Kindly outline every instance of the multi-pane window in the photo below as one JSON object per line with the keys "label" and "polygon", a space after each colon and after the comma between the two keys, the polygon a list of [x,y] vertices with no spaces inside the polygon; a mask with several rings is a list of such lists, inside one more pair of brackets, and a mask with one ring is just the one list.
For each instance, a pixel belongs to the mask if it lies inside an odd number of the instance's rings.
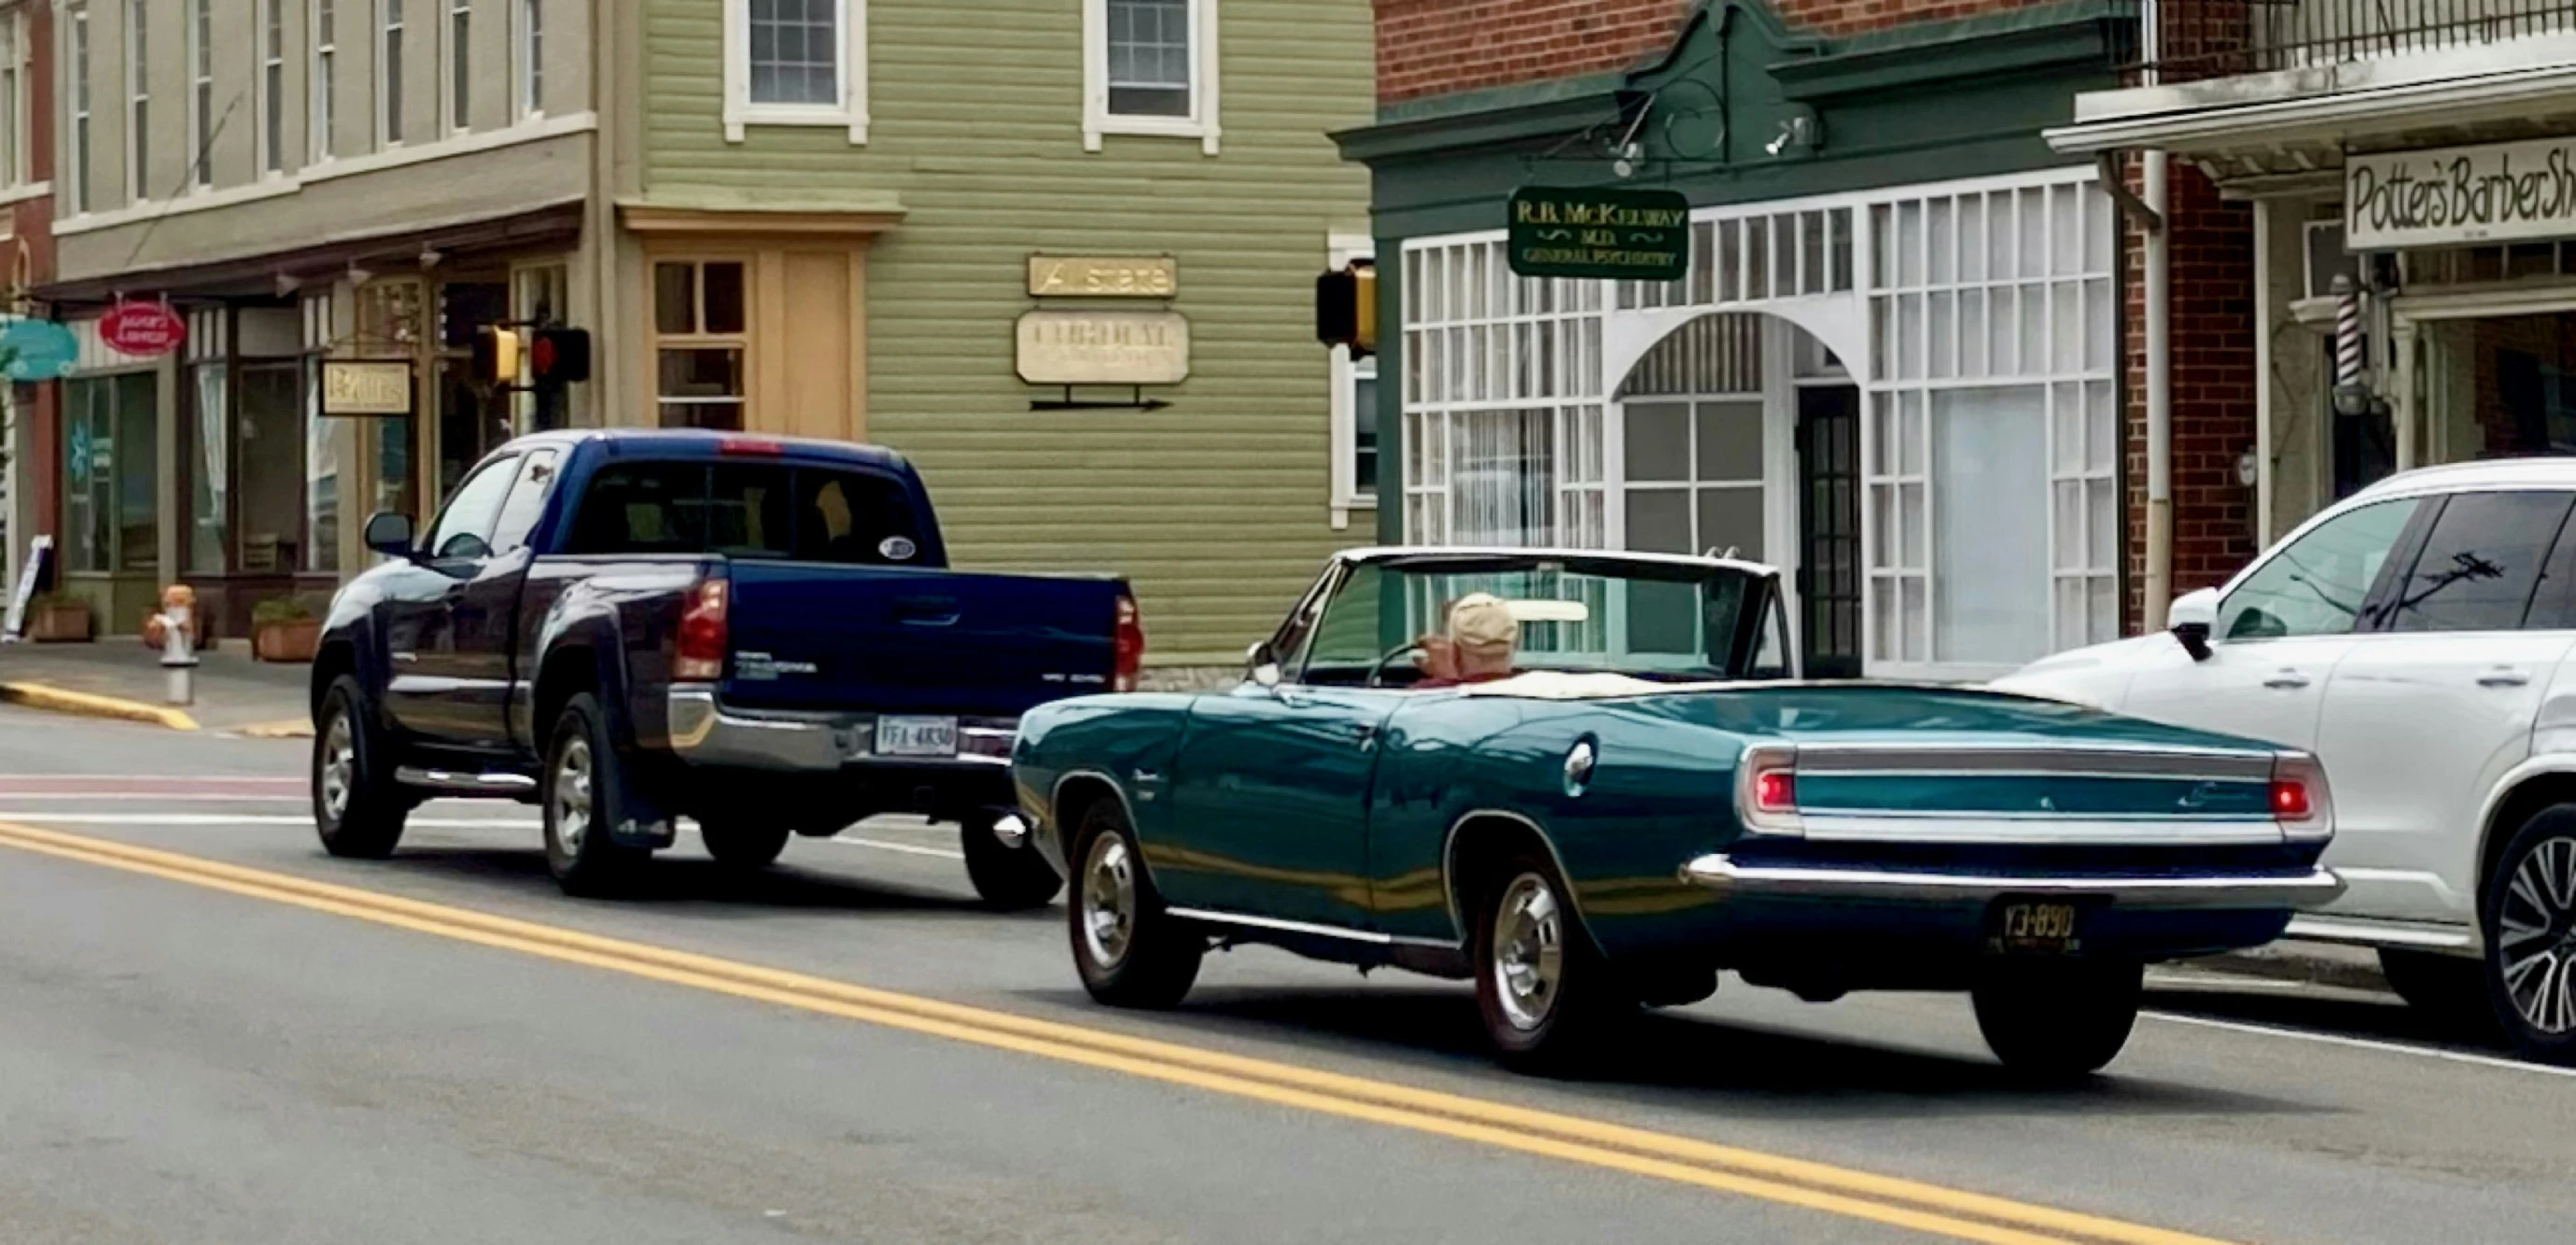
{"label": "multi-pane window", "polygon": [[93,206],[93,170],[92,111],[93,65],[89,8],[85,5],[69,10],[71,144],[70,161],[72,211],[76,214],[90,212]]}
{"label": "multi-pane window", "polygon": [[126,15],[127,54],[126,79],[129,112],[127,120],[128,156],[128,199],[138,201],[149,198],[150,144],[149,6],[146,0],[128,0]]}
{"label": "multi-pane window", "polygon": [[843,100],[840,85],[840,0],[748,0],[749,68],[749,101],[755,105],[838,107]]}
{"label": "multi-pane window", "polygon": [[260,0],[257,18],[259,25],[259,76],[257,85],[260,120],[259,139],[261,172],[268,174],[282,173],[284,169],[285,30],[283,12],[284,0]]}
{"label": "multi-pane window", "polygon": [[214,88],[212,0],[188,0],[190,9],[186,43],[191,87],[188,104],[188,157],[191,162],[186,184],[195,189],[212,185],[211,135],[214,124]]}
{"label": "multi-pane window", "polygon": [[335,153],[334,131],[337,119],[336,0],[312,0],[313,61],[309,88],[310,100],[311,158],[318,162],[330,160]]}
{"label": "multi-pane window", "polygon": [[29,134],[25,132],[30,112],[24,93],[29,80],[27,35],[23,11],[13,10],[0,17],[0,182],[12,186],[23,184],[30,176],[28,164]]}
{"label": "multi-pane window", "polygon": [[380,146],[394,146],[404,142],[404,59],[405,47],[404,0],[379,0],[381,17],[377,83],[379,112],[378,134]]}
{"label": "multi-pane window", "polygon": [[657,398],[661,426],[739,430],[744,427],[746,359],[748,347],[746,266],[737,260],[661,261],[654,266]]}
{"label": "multi-pane window", "polygon": [[519,18],[515,32],[515,104],[517,115],[522,117],[542,115],[545,107],[544,50],[544,0],[519,0],[518,9]]}
{"label": "multi-pane window", "polygon": [[449,31],[444,47],[447,64],[448,126],[451,131],[462,132],[471,129],[471,21],[473,0],[449,0]]}
{"label": "multi-pane window", "polygon": [[1193,115],[1193,65],[1192,0],[1107,0],[1106,35],[1108,110],[1112,116],[1187,118]]}

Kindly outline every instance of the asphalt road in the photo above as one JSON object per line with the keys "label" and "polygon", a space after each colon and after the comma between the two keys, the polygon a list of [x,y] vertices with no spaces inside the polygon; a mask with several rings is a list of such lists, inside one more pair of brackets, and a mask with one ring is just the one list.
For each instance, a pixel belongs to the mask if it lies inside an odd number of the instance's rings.
{"label": "asphalt road", "polygon": [[1894,1241],[2562,1242],[2576,1208],[2576,1080],[2444,1039],[2384,996],[2173,970],[2155,975],[2154,1013],[2108,1076],[2064,1090],[2019,1087],[1991,1063],[1959,998],[1861,997],[1819,1007],[1730,981],[1713,1001],[1651,1018],[1616,1063],[1579,1082],[1515,1078],[1484,1062],[1464,986],[1333,968],[1258,949],[1213,957],[1189,1006],[1165,1016],[1105,1012],[1082,996],[1066,959],[1061,911],[1002,918],[977,911],[945,835],[898,821],[794,845],[777,871],[736,880],[685,846],[657,864],[644,896],[614,904],[567,901],[545,875],[531,809],[432,804],[393,862],[355,865],[321,855],[303,809],[303,743],[191,735],[0,709],[0,1243],[255,1242],[1198,1241]]}

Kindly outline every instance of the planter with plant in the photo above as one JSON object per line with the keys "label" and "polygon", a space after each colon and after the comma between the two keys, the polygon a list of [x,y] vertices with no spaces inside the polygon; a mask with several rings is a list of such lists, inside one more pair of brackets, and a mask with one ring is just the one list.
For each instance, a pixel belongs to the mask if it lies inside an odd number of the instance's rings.
{"label": "planter with plant", "polygon": [[86,642],[92,638],[92,616],[88,603],[81,598],[57,592],[49,592],[36,597],[30,602],[25,617],[25,638],[35,642]]}
{"label": "planter with plant", "polygon": [[261,661],[285,663],[309,663],[315,658],[322,624],[301,600],[288,597],[259,602],[254,608],[252,639],[253,654]]}

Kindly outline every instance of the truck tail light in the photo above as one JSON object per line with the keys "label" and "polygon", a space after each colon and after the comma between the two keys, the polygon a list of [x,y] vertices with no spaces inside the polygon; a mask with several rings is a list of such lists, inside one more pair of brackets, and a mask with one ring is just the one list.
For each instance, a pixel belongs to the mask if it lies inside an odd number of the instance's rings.
{"label": "truck tail light", "polygon": [[1798,810],[1795,746],[1779,744],[1761,744],[1746,748],[1737,763],[1737,814],[1748,834],[1795,836],[1804,834]]}
{"label": "truck tail light", "polygon": [[1145,647],[1145,636],[1138,607],[1132,598],[1121,595],[1116,604],[1113,650],[1113,691],[1129,693],[1138,689]]}
{"label": "truck tail light", "polygon": [[728,646],[728,583],[722,579],[698,581],[687,593],[677,639],[673,676],[678,681],[714,681],[722,678]]}
{"label": "truck tail light", "polygon": [[2268,801],[2271,814],[2286,839],[2297,841],[2318,841],[2332,838],[2333,832],[2332,796],[2322,764],[2313,756],[2303,752],[2284,752],[2275,755],[2269,788]]}

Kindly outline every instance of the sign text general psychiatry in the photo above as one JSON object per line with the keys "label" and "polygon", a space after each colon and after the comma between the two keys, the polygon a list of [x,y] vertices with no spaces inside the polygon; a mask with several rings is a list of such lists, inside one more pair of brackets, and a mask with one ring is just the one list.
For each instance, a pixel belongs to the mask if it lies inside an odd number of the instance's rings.
{"label": "sign text general psychiatry", "polygon": [[1526,187],[1515,193],[1509,204],[1509,252],[1511,269],[1519,276],[1668,281],[1683,279],[1689,269],[1689,203],[1680,192],[1627,188]]}

